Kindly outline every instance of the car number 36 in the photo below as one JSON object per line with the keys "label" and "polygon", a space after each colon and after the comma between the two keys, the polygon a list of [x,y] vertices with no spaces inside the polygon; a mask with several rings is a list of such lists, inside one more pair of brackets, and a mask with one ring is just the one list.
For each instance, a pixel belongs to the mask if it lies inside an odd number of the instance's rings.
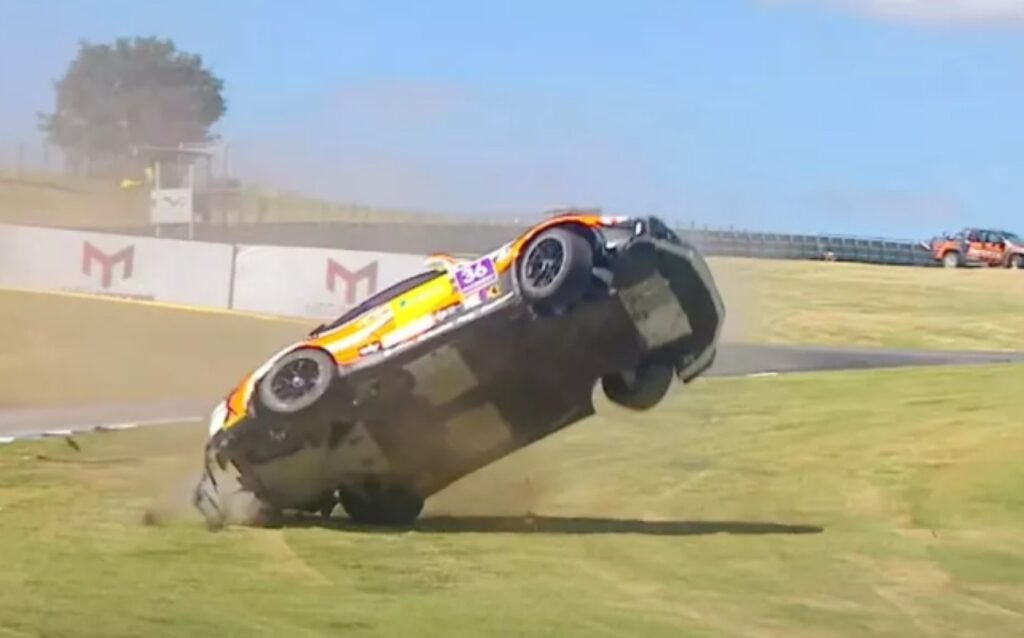
{"label": "car number 36", "polygon": [[491,280],[494,276],[494,271],[492,263],[488,260],[481,260],[465,267],[459,270],[457,276],[459,284],[463,288],[471,287],[478,284]]}

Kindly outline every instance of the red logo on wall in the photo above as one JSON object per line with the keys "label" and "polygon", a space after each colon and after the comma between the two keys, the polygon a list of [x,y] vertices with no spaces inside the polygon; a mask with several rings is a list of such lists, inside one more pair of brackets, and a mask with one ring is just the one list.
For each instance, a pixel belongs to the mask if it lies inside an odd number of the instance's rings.
{"label": "red logo on wall", "polygon": [[350,270],[333,259],[328,257],[326,267],[326,286],[328,291],[337,292],[337,283],[339,279],[344,283],[346,300],[349,305],[355,304],[357,297],[357,284],[365,281],[367,297],[376,292],[378,283],[378,262],[374,261],[358,270]]}
{"label": "red logo on wall", "polygon": [[114,267],[121,264],[121,279],[128,279],[132,277],[134,262],[134,245],[130,245],[114,253],[106,253],[86,240],[83,244],[82,259],[82,274],[92,276],[94,269],[94,265],[98,266],[102,288],[107,289],[111,287],[113,280]]}

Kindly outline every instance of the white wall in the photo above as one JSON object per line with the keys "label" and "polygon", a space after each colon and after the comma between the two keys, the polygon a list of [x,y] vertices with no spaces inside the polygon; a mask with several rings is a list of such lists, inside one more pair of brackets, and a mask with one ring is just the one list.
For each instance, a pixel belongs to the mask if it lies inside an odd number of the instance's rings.
{"label": "white wall", "polygon": [[0,287],[63,291],[171,302],[189,305],[318,319],[334,318],[384,288],[426,269],[425,256],[420,255],[257,245],[235,245],[44,228],[0,225]]}
{"label": "white wall", "polygon": [[231,245],[30,227],[0,225],[0,286],[89,293],[224,308],[228,306],[234,249]]}
{"label": "white wall", "polygon": [[233,308],[246,311],[316,318],[320,319],[336,317],[376,292],[426,269],[424,256],[417,255],[293,247],[243,245],[238,247],[235,269]]}

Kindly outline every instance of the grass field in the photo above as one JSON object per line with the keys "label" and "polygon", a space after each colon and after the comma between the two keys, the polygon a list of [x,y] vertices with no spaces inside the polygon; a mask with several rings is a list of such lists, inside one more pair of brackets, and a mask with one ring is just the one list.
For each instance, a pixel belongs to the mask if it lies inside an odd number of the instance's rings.
{"label": "grass field", "polygon": [[[1023,431],[1018,425],[1020,368],[984,367],[700,381],[645,417],[628,414],[600,403],[602,415],[473,475],[439,495],[416,531],[372,532],[349,527],[341,514],[328,523],[302,522],[282,530],[233,529],[211,534],[183,504],[203,437],[202,425],[83,436],[78,453],[59,440],[0,447],[0,548],[0,636],[178,636],[193,633],[229,636],[768,636],[807,637],[1015,636],[1024,624],[1024,499]],[[144,514],[155,507],[160,525],[143,525]]]}
{"label": "grass field", "polygon": [[858,264],[736,259],[710,259],[712,269],[723,290],[731,325],[729,333],[740,339],[768,343],[847,345],[899,348],[1024,350],[1024,273],[1008,270],[956,270],[892,267]]}

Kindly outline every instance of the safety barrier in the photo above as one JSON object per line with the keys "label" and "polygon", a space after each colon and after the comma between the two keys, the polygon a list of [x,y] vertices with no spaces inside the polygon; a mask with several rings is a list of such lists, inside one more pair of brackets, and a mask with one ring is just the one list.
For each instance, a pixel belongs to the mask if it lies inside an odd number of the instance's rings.
{"label": "safety barrier", "polygon": [[930,267],[940,265],[923,246],[915,242],[858,237],[819,235],[802,235],[710,230],[681,230],[680,235],[694,244],[707,255],[775,259],[806,260],[829,260],[876,264]]}
{"label": "safety barrier", "polygon": [[128,235],[0,225],[0,287],[77,293],[162,302],[217,309],[230,309],[275,315],[321,319],[336,317],[375,293],[424,268],[425,255],[206,242]]}
{"label": "safety barrier", "polygon": [[[510,240],[519,229],[492,225],[484,228],[348,225],[329,235],[323,226],[291,225],[271,243],[227,241],[228,236],[237,239],[272,239],[265,231],[286,227],[231,227],[229,236],[225,228],[207,227],[196,234],[201,241],[118,234],[0,225],[0,286],[86,293],[307,318],[336,317],[382,289],[423,268],[426,254],[442,251],[458,254],[477,254]],[[884,264],[929,265],[933,263],[926,250],[909,243],[868,239],[686,230],[679,233],[707,254],[780,259],[830,259]]]}
{"label": "safety barrier", "polygon": [[[508,241],[526,228],[527,224],[474,223],[469,219],[465,224],[450,224],[367,222],[309,222],[230,224],[197,224],[193,229],[195,239],[233,243],[252,243],[405,253],[443,252],[477,254]],[[706,255],[791,260],[829,260],[878,264],[931,267],[940,265],[923,246],[913,241],[837,235],[804,235],[684,227],[674,229],[680,236],[691,242]],[[162,227],[161,232],[166,236],[185,237],[187,229]],[[144,227],[116,231],[153,235],[154,229]]]}
{"label": "safety barrier", "polygon": [[223,308],[229,303],[233,257],[233,247],[229,245],[57,229],[0,225],[0,286],[71,292]]}

